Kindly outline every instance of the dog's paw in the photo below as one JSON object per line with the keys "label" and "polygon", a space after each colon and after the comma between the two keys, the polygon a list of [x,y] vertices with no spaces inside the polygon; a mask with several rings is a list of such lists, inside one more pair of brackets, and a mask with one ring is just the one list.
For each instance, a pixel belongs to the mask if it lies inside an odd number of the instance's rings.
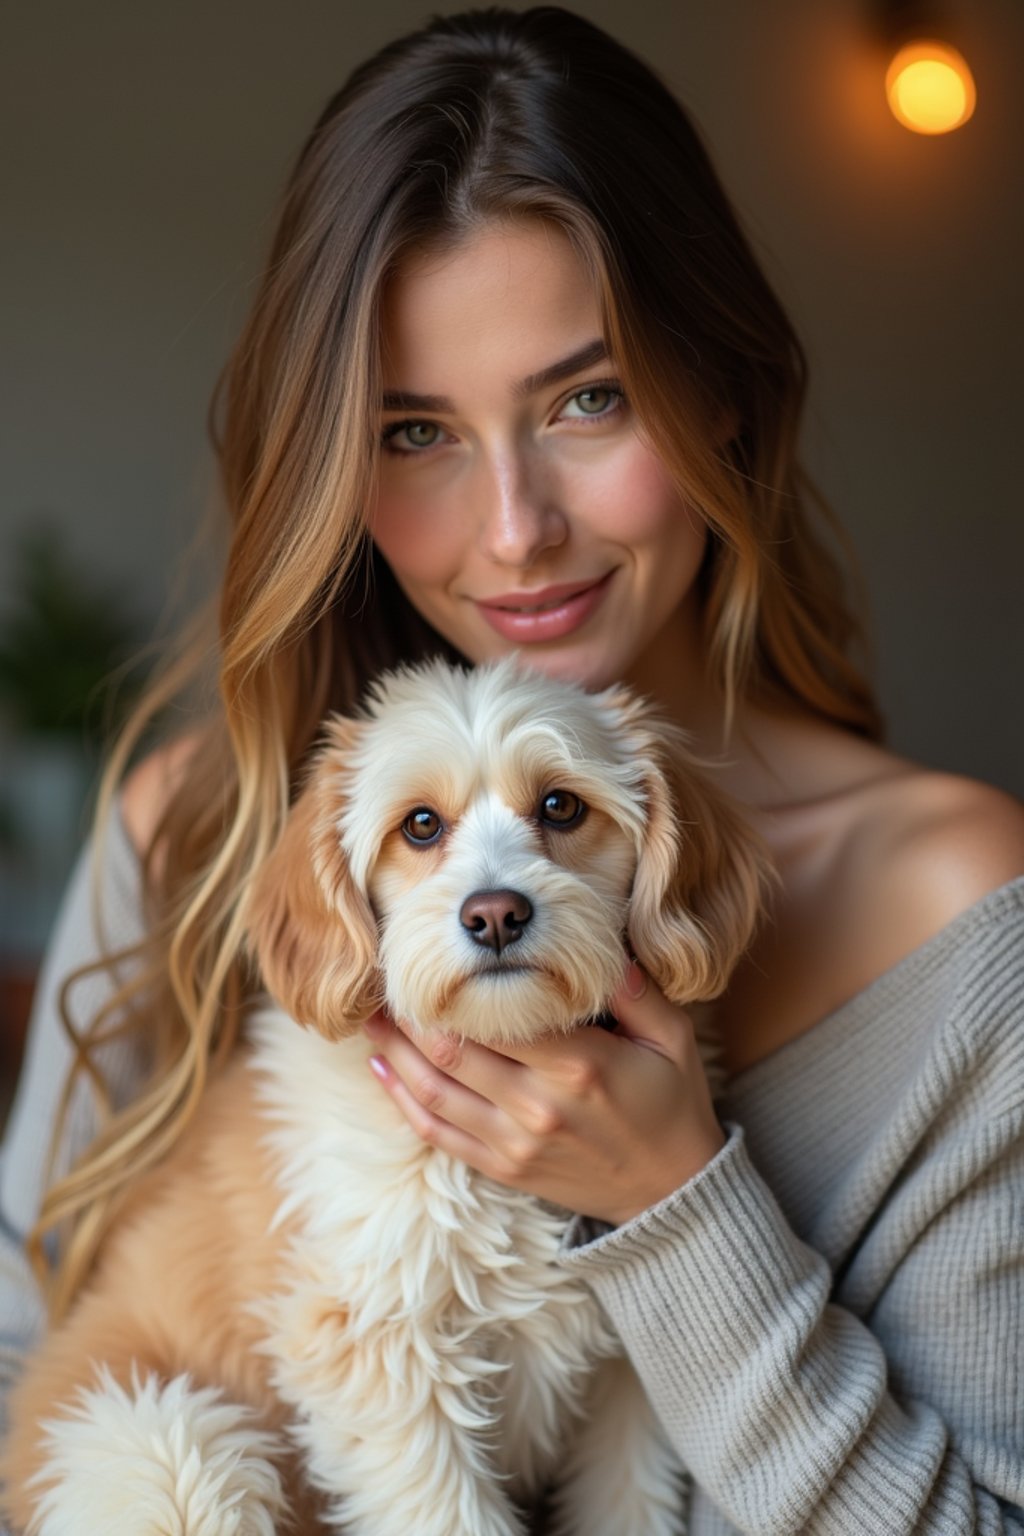
{"label": "dog's paw", "polygon": [[162,1385],[151,1375],[143,1383],[134,1376],[130,1391],[120,1386],[106,1369],[99,1369],[95,1386],[82,1390],[74,1404],[45,1425],[47,1462],[32,1481],[42,1489],[27,1536],[81,1536],[85,1532],[114,1536],[274,1536],[276,1519],[283,1514],[281,1484],[271,1458],[279,1448],[273,1438],[254,1427],[251,1410],[225,1402],[214,1389],[194,1389],[185,1375]]}

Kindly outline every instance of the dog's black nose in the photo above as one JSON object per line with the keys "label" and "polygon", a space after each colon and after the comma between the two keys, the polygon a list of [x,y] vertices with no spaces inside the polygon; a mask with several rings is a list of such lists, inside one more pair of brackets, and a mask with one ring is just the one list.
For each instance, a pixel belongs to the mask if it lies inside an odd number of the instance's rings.
{"label": "dog's black nose", "polygon": [[533,915],[531,903],[523,894],[510,890],[485,890],[472,893],[464,902],[460,910],[460,920],[471,940],[500,954],[505,947],[519,939]]}

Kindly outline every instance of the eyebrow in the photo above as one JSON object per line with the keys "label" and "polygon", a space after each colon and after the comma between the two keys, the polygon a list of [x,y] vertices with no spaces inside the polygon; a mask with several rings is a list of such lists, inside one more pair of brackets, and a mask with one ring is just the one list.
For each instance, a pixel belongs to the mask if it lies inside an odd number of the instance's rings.
{"label": "eyebrow", "polygon": [[[609,356],[605,340],[598,338],[589,342],[571,354],[528,376],[513,385],[512,392],[515,398],[522,398],[558,382],[598,362],[608,360]],[[382,398],[382,408],[387,411],[421,411],[433,413],[450,413],[455,411],[455,405],[450,397],[439,395],[425,395],[399,391],[386,391]]]}

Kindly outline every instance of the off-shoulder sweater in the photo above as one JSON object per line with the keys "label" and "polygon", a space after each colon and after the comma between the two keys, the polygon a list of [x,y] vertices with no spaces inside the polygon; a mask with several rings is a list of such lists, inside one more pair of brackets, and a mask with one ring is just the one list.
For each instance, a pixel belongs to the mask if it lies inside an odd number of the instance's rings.
{"label": "off-shoulder sweater", "polygon": [[[820,1023],[733,1078],[718,1102],[727,1144],[707,1167],[659,1204],[612,1231],[579,1217],[569,1226],[560,1260],[590,1286],[617,1328],[688,1474],[689,1535],[946,1536],[1024,1534],[1024,877],[987,895]],[[62,975],[98,952],[85,853],[71,882],[42,973],[24,1069],[0,1164],[2,1368],[8,1377],[41,1325],[41,1309],[19,1247],[39,1207],[47,1151],[69,1054],[55,1000]],[[140,931],[142,903],[139,864],[122,825],[115,821],[102,874],[108,944],[130,943]],[[143,1069],[136,1053],[109,1046],[106,1067],[119,1096],[131,1093]],[[91,1133],[91,1105],[80,1093],[63,1156],[67,1162]],[[89,1018],[106,986],[97,978],[71,995],[75,1018]]]}

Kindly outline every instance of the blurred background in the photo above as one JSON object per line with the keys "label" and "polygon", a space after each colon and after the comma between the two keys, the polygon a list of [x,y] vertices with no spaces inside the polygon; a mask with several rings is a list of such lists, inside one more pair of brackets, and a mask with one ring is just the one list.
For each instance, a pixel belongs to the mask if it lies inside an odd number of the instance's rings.
{"label": "blurred background", "polygon": [[[55,903],[83,831],[83,808],[95,763],[94,730],[76,702],[117,655],[153,634],[176,592],[179,612],[210,584],[215,554],[203,547],[182,567],[214,492],[204,415],[217,373],[247,307],[284,175],[321,106],[357,60],[430,14],[417,1],[181,0],[170,6],[150,0],[25,0],[6,10],[0,80],[2,491],[0,499],[0,962],[4,1039],[14,1042]],[[974,118],[949,135],[913,134],[890,113],[883,87],[887,58],[871,2],[833,0],[584,0],[576,6],[651,62],[694,113],[749,232],[809,351],[812,384],[804,447],[809,466],[853,537],[866,576],[881,696],[897,751],[1022,792],[1024,779],[1019,673],[1022,657],[1021,341],[1024,258],[1024,7],[1019,0],[948,0],[924,7],[926,28],[961,49],[978,85]]]}

